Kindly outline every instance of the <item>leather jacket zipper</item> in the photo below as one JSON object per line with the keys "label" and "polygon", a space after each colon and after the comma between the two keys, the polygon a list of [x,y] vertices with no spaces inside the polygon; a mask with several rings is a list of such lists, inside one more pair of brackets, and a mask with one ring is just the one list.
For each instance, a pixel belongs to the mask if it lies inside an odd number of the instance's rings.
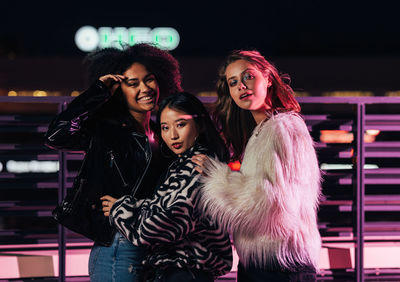
{"label": "leather jacket zipper", "polygon": [[[136,186],[132,189],[131,194],[133,196],[135,196],[136,192],[140,185],[142,180],[144,177],[147,171],[151,161],[152,156],[152,152],[150,147],[149,150],[150,157],[148,154],[145,148],[143,148],[143,147],[137,139],[135,139],[135,140],[144,152],[147,160],[147,163],[145,169],[140,178],[138,182],[137,180]],[[147,140],[146,144],[148,147],[150,146]]]}
{"label": "leather jacket zipper", "polygon": [[124,178],[120,169],[115,159],[115,157],[112,150],[111,149],[108,153],[110,156],[110,162],[111,160],[110,166],[112,167],[113,163],[114,164],[121,179],[123,183],[124,188],[125,187],[129,185],[128,184],[125,180],[125,178]]}

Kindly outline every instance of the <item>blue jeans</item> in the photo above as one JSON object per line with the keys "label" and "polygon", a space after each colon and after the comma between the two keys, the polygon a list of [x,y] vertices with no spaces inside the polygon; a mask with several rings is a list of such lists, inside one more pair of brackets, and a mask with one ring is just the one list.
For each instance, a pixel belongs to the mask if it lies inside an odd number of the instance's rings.
{"label": "blue jeans", "polygon": [[91,282],[112,282],[116,281],[121,282],[130,281],[128,282],[138,281],[140,275],[143,268],[141,263],[145,256],[145,249],[140,247],[136,247],[118,232],[116,232],[112,245],[108,247],[94,244],[91,250],[89,260],[89,274]]}

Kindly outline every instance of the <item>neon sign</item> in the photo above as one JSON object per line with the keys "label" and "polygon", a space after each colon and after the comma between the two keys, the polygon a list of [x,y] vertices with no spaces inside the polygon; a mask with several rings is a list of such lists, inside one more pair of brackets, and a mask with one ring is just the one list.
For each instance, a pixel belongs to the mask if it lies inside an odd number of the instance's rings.
{"label": "neon sign", "polygon": [[179,45],[180,39],[179,33],[174,28],[168,27],[157,27],[152,29],[148,27],[133,27],[129,28],[123,27],[101,27],[97,29],[92,26],[84,26],[79,28],[75,35],[75,43],[79,49],[86,52],[90,52],[100,48],[114,47],[121,48],[124,44],[133,45],[139,43],[152,43],[162,49],[169,50],[173,50]]}
{"label": "neon sign", "polygon": [[21,161],[9,160],[6,164],[6,168],[9,173],[53,173],[59,171],[59,162],[57,161],[38,161],[34,160],[30,161]]}

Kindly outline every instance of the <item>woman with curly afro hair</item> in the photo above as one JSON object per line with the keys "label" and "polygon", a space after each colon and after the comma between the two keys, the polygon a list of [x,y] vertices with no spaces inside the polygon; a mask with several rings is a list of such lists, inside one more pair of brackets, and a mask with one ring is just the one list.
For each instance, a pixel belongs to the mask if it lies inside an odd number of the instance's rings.
{"label": "woman with curly afro hair", "polygon": [[168,164],[159,151],[157,132],[151,119],[151,113],[157,106],[159,98],[181,91],[181,77],[178,62],[168,52],[144,43],[121,49],[115,48],[106,48],[90,54],[84,60],[88,70],[88,79],[91,86],[71,102],[66,109],[56,116],[49,127],[46,136],[46,144],[53,149],[73,151],[84,151],[85,155],[81,168],[65,198],[52,213],[58,222],[71,230],[81,234],[94,241],[89,260],[89,273],[91,281],[137,281],[141,273],[141,263],[145,255],[145,249],[132,245],[125,237],[109,224],[109,220],[103,213],[103,208],[124,195],[131,195],[142,200],[151,196],[157,180]]}

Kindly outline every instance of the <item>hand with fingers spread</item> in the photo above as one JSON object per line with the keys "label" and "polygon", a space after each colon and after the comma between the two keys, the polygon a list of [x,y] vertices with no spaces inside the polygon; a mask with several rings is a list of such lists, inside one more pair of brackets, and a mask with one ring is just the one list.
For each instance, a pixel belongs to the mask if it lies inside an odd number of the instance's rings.
{"label": "hand with fingers spread", "polygon": [[114,94],[116,90],[120,85],[126,78],[125,76],[116,74],[109,74],[102,76],[98,79],[101,81],[109,88],[112,94]]}
{"label": "hand with fingers spread", "polygon": [[103,208],[102,208],[104,215],[108,217],[110,213],[110,211],[113,205],[117,199],[112,197],[108,195],[104,195],[106,196],[103,196],[99,199],[103,202],[102,203]]}
{"label": "hand with fingers spread", "polygon": [[192,161],[197,165],[195,168],[199,173],[205,176],[206,176],[205,170],[207,161],[209,160],[207,155],[202,154],[197,154],[192,157]]}

